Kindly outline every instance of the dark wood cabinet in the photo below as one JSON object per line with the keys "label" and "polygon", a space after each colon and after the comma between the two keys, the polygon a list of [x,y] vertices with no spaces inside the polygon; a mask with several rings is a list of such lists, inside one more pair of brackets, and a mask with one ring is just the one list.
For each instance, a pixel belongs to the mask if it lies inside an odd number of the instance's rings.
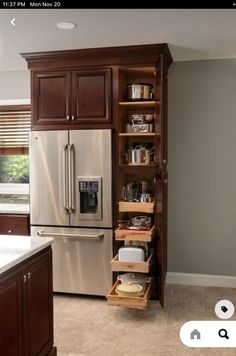
{"label": "dark wood cabinet", "polygon": [[37,72],[33,74],[32,81],[32,114],[33,124],[37,124],[44,125],[51,124],[58,125],[67,123],[67,120],[70,116],[70,108],[71,76],[69,71],[57,71],[53,72]]}
{"label": "dark wood cabinet", "polygon": [[0,278],[0,312],[1,316],[0,321],[0,346],[1,354],[5,355],[18,356],[22,356],[26,355],[25,351],[24,334],[24,328],[25,326],[24,321],[23,298],[23,288],[22,271],[18,270],[3,276],[5,277]]}
{"label": "dark wood cabinet", "polygon": [[32,73],[32,126],[41,129],[79,128],[83,125],[82,127],[100,124],[107,124],[111,122],[111,68],[93,69],[88,70],[79,69],[81,70],[45,71],[37,71]]}
{"label": "dark wood cabinet", "polygon": [[111,122],[111,69],[98,69],[96,70],[81,70],[72,72],[72,115],[74,115],[74,120],[83,123],[94,123],[92,124],[101,123],[107,123]]}
{"label": "dark wood cabinet", "polygon": [[53,348],[53,313],[52,280],[52,257],[51,248],[49,247],[22,263],[11,272],[7,272],[0,279],[0,311],[1,315],[0,324],[0,346],[1,354],[15,356],[33,356],[37,355],[44,356],[52,352]]}
{"label": "dark wood cabinet", "polygon": [[30,233],[29,214],[0,214],[0,235],[30,235]]}

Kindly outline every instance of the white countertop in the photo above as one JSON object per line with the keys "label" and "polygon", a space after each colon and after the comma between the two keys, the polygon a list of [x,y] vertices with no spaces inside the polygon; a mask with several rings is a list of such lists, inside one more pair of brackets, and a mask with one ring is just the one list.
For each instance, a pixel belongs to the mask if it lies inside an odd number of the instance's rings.
{"label": "white countertop", "polygon": [[18,236],[14,235],[12,236],[6,235],[0,235],[0,274],[4,272],[13,267],[19,263],[30,257],[51,244],[54,239],[52,238],[35,237],[25,236]]}
{"label": "white countertop", "polygon": [[0,213],[4,213],[19,214],[29,214],[30,208],[29,209],[29,204],[14,204],[0,203]]}

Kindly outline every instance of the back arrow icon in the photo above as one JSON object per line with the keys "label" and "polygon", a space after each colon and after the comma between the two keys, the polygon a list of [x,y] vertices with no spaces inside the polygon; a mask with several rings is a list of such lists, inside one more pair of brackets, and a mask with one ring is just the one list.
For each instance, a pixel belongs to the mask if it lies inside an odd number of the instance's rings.
{"label": "back arrow icon", "polygon": [[14,24],[15,19],[14,17],[11,21],[11,23],[14,27],[15,26],[15,22]]}

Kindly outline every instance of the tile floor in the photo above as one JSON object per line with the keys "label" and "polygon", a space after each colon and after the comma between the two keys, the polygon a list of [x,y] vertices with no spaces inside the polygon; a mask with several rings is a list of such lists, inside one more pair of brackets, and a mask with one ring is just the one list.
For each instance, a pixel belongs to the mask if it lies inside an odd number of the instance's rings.
{"label": "tile floor", "polygon": [[[59,295],[54,295],[54,325],[55,345],[58,349],[58,356],[147,356],[151,355],[162,356],[236,356],[236,349],[191,349],[184,346],[179,339],[179,330],[183,323],[190,320],[210,320],[217,319],[214,312],[214,305],[221,299],[229,299],[236,306],[236,289],[224,288],[166,285],[166,305],[163,310],[157,301],[151,301],[149,307],[146,311],[110,306],[106,304],[106,300],[102,298]],[[236,319],[235,315],[231,318]]]}

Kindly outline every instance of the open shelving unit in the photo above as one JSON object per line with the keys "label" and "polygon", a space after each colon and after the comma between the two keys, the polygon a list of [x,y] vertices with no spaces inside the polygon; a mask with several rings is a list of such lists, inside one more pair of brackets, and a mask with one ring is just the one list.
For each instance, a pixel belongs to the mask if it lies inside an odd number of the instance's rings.
{"label": "open shelving unit", "polygon": [[[115,232],[116,252],[123,242],[134,241],[147,242],[149,247],[149,256],[146,262],[126,262],[118,260],[118,253],[111,262],[112,271],[117,273],[124,272],[139,272],[144,273],[151,278],[143,295],[139,297],[130,297],[119,296],[116,292],[116,287],[121,281],[117,280],[107,296],[108,304],[141,309],[147,309],[149,298],[158,299],[164,306],[164,288],[166,268],[166,238],[167,180],[166,166],[167,162],[166,125],[166,80],[167,70],[165,64],[164,57],[160,56],[154,64],[131,65],[118,68],[118,97],[116,137],[117,145],[117,226]],[[152,202],[141,202],[123,201],[122,190],[129,182],[147,181]],[[130,146],[144,143],[154,147],[154,159],[148,164],[130,164],[125,157]],[[127,86],[131,83],[145,83],[152,84],[154,99],[149,101],[133,101],[127,100]],[[153,114],[153,132],[127,132],[127,124],[130,123],[129,119],[132,114]],[[145,230],[132,230],[119,225],[119,221],[126,221],[137,215],[146,215],[152,218],[152,228]]]}

